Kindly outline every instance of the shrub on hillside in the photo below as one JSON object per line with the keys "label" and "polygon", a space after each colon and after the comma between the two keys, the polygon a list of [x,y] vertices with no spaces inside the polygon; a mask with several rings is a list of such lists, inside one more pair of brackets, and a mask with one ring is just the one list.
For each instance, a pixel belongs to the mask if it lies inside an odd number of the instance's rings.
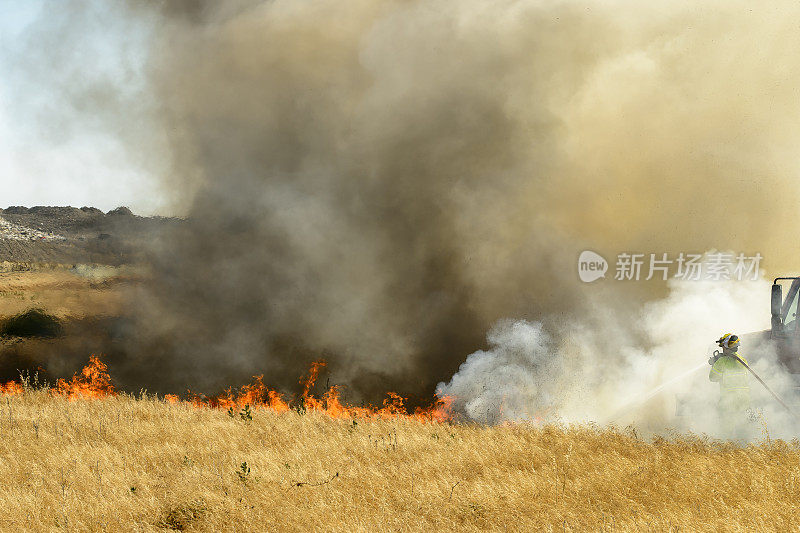
{"label": "shrub on hillside", "polygon": [[13,316],[0,323],[0,335],[24,337],[42,337],[51,338],[59,336],[62,332],[63,328],[61,322],[54,316],[47,314],[41,309],[34,308]]}

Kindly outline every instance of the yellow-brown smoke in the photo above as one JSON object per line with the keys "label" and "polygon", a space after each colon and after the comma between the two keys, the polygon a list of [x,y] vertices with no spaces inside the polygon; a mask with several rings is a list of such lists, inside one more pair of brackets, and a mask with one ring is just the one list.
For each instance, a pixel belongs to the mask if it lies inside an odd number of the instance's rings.
{"label": "yellow-brown smoke", "polygon": [[191,378],[266,372],[265,380],[293,379],[312,358],[327,356],[337,376],[357,391],[387,390],[428,393],[482,343],[486,331],[501,317],[515,317],[556,324],[597,313],[597,300],[623,324],[637,313],[635,305],[665,291],[659,283],[579,283],[575,268],[578,253],[589,247],[611,258],[620,251],[652,253],[725,249],[765,255],[765,266],[776,273],[798,267],[791,240],[800,223],[795,215],[800,131],[798,4],[784,0],[760,7],[744,1],[684,2],[489,0],[277,0],[229,2],[130,2],[113,16],[135,18],[150,31],[141,97],[149,102],[147,116],[129,124],[168,138],[171,156],[157,160],[166,188],[189,216],[185,231],[159,244],[156,256],[157,286],[135,304],[148,315],[163,318],[136,333],[142,352]]}

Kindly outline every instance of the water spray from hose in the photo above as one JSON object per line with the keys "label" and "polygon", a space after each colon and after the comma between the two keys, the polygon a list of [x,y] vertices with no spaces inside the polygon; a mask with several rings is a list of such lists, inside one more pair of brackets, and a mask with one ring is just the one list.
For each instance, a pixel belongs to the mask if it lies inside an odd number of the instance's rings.
{"label": "water spray from hose", "polygon": [[705,362],[657,386],[650,391],[628,403],[618,410],[610,417],[606,421],[607,424],[613,423],[636,407],[642,404],[656,396],[671,386],[692,375],[705,366]]}

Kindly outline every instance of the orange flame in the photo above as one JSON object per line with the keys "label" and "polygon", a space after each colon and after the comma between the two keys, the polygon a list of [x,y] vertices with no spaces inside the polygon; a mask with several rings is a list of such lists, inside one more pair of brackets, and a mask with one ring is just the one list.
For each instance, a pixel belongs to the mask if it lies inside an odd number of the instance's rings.
{"label": "orange flame", "polygon": [[5,395],[17,395],[23,393],[23,389],[22,385],[14,381],[10,381],[4,384],[0,383],[0,394]]}
{"label": "orange flame", "polygon": [[288,403],[284,401],[279,393],[266,387],[263,383],[263,375],[253,377],[253,383],[244,386],[238,393],[234,393],[233,388],[228,388],[223,394],[212,397],[190,393],[190,402],[197,407],[232,408],[238,409],[248,405],[252,407],[258,407],[271,409],[277,412],[284,412],[290,409]]}
{"label": "orange flame", "polygon": [[[340,400],[341,386],[332,384],[319,398],[313,395],[312,390],[321,372],[326,366],[326,361],[319,360],[312,363],[306,376],[300,380],[302,390],[297,407],[300,411],[321,413],[337,419],[374,418],[386,419],[393,418],[405,418],[425,422],[447,422],[452,420],[452,411],[453,397],[436,397],[432,405],[427,408],[418,408],[410,415],[405,406],[405,398],[393,392],[388,393],[382,408],[348,406]],[[210,397],[190,393],[190,402],[197,407],[239,409],[247,405],[253,408],[269,409],[279,413],[291,410],[290,404],[284,400],[281,394],[264,386],[262,376],[254,376],[254,382],[242,388],[237,394],[230,387],[221,395]]]}
{"label": "orange flame", "polygon": [[81,397],[90,398],[102,398],[115,395],[116,394],[107,370],[107,366],[96,356],[92,355],[89,359],[89,363],[78,373],[74,375],[71,381],[66,381],[60,378],[57,382],[53,394],[64,396],[71,400]]}
{"label": "orange flame", "polygon": [[[383,419],[402,418],[424,422],[448,422],[452,420],[453,397],[436,397],[432,405],[427,408],[417,408],[410,414],[405,405],[406,399],[392,391],[388,393],[382,408],[349,406],[340,400],[341,387],[337,385],[329,386],[319,399],[312,394],[312,390],[321,372],[326,366],[326,361],[315,361],[311,365],[307,376],[299,382],[304,386],[296,408],[309,412],[318,412],[337,419],[374,418]],[[292,408],[279,392],[267,388],[263,382],[263,376],[255,376],[253,382],[236,391],[229,387],[220,395],[209,397],[190,392],[186,402],[197,407],[231,409],[240,409],[246,407],[267,409],[277,413],[285,413]],[[80,398],[98,399],[116,395],[106,364],[92,354],[88,364],[69,381],[59,379],[50,393],[72,400]],[[0,383],[0,394],[5,395],[23,394],[22,384],[11,381],[4,384]],[[176,394],[165,394],[164,400],[173,405],[182,401]]]}
{"label": "orange flame", "polygon": [[305,380],[301,380],[300,383],[304,385],[302,396],[304,400],[310,397],[310,392],[313,387],[320,372],[328,365],[324,360],[319,360],[311,363],[308,376]]}

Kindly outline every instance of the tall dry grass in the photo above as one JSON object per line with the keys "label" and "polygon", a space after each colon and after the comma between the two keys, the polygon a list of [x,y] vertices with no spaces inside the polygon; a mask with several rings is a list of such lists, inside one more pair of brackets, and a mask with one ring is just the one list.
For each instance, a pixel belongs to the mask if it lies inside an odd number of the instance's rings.
{"label": "tall dry grass", "polygon": [[209,531],[431,531],[474,530],[525,531],[714,531],[793,530],[800,524],[800,453],[798,445],[772,441],[745,448],[693,439],[647,442],[623,431],[575,428],[512,426],[493,428],[420,423],[409,420],[335,420],[317,413],[252,411],[252,421],[234,413],[129,396],[70,401],[41,390],[28,390],[22,395],[0,397],[0,529],[7,531],[152,531],[170,529]]}

